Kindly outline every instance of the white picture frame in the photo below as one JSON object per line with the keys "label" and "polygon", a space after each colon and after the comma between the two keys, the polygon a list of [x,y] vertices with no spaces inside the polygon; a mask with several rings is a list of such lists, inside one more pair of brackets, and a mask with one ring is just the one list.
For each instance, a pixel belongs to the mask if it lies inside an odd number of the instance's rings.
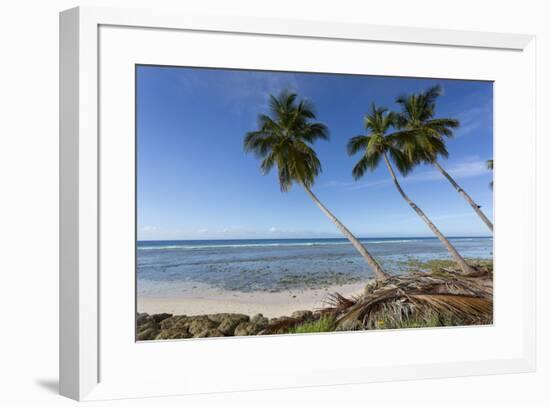
{"label": "white picture frame", "polygon": [[[534,371],[535,366],[535,139],[535,38],[529,35],[473,32],[321,22],[183,14],[155,11],[80,7],[62,12],[60,16],[60,378],[60,393],[76,400],[87,400],[356,383],[378,381]],[[105,137],[117,126],[126,134],[132,134],[131,109],[127,102],[133,98],[129,77],[117,88],[119,80],[136,63],[162,59],[163,44],[185,44],[190,37],[199,41],[207,35],[242,48],[236,39],[275,42],[324,41],[345,58],[347,47],[374,46],[384,56],[384,47],[422,47],[423,52],[462,53],[466,61],[453,67],[452,78],[495,80],[495,131],[496,145],[495,154],[501,160],[494,179],[512,182],[515,189],[502,184],[496,188],[496,288],[495,323],[493,327],[480,327],[390,332],[349,333],[326,335],[177,342],[131,345],[128,329],[135,323],[133,319],[121,323],[120,332],[108,312],[120,305],[121,315],[133,314],[133,283],[125,272],[115,276],[102,272],[102,267],[120,260],[121,269],[133,259],[111,257],[103,221],[124,213],[126,207],[111,209],[111,194],[127,194],[116,199],[122,203],[133,194],[132,153],[121,159],[120,170],[109,164],[110,156],[132,149],[127,137]],[[493,341],[494,352],[483,358],[483,349],[469,358],[462,355],[458,343],[453,361],[426,354],[424,364],[402,352],[396,352],[395,361],[373,358],[365,363],[347,359],[339,364],[330,360],[317,365],[306,349],[329,348],[347,342],[351,351],[366,343],[384,343],[395,348],[401,341],[420,344],[432,337],[436,340]],[[506,112],[508,108],[500,94],[520,94],[524,141],[521,165],[506,167],[506,134],[520,128]],[[193,374],[173,380],[178,370],[171,366],[150,378],[145,368],[138,378],[131,359],[139,355],[142,367],[170,354],[190,353],[185,362],[196,368]],[[278,365],[276,359],[266,368],[253,356],[267,347],[274,349],[290,348],[310,364],[307,369]],[[244,360],[243,365],[217,374],[202,370],[197,356],[217,353],[228,364]],[[404,72],[379,66],[368,72],[357,62],[349,63],[349,72],[398,75]],[[134,235],[132,211],[109,234]],[[227,62],[206,61],[205,65],[241,67],[251,63],[234,54],[235,59]],[[446,68],[440,61],[427,71],[418,72],[418,76],[443,75]],[[103,92],[111,92],[109,101],[123,107],[115,116],[104,105]],[[513,283],[518,291],[513,310],[504,308]],[[512,247],[512,234],[516,234],[516,258],[507,258]],[[109,179],[129,183],[117,191]],[[475,57],[488,63],[478,67],[467,61]],[[515,331],[506,318],[517,318]],[[133,37],[139,37],[141,54],[135,45]],[[307,71],[315,68],[303,65],[293,68]],[[342,69],[326,64],[321,70]],[[116,63],[121,73],[112,75]],[[506,115],[509,121],[506,129],[502,124]]]}

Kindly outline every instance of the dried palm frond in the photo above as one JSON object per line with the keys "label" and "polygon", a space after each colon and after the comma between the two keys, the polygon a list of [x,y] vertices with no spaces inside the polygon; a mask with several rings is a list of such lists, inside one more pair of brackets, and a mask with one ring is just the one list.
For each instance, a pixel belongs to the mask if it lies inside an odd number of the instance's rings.
{"label": "dried palm frond", "polygon": [[329,293],[323,301],[323,303],[327,306],[322,309],[322,311],[338,312],[346,309],[352,306],[357,302],[358,298],[354,297],[350,298],[347,298],[336,292],[337,293]]}
{"label": "dried palm frond", "polygon": [[407,275],[395,276],[368,284],[363,295],[352,299],[347,299],[339,294],[333,294],[325,311],[333,314],[336,320],[335,325],[337,330],[408,327],[414,320],[414,326],[466,325],[492,323],[493,304],[492,299],[492,277],[487,274],[476,277],[466,277],[455,275],[443,275],[416,273]]}

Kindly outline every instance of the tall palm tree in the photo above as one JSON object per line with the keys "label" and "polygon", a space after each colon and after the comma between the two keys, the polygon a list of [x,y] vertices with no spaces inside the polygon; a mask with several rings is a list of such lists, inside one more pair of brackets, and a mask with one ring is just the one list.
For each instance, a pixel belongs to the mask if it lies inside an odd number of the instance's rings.
{"label": "tall palm tree", "polygon": [[401,105],[401,111],[397,116],[396,122],[398,127],[404,130],[401,147],[411,161],[433,164],[468,203],[491,231],[493,233],[493,224],[482,211],[480,207],[437,161],[440,156],[447,157],[448,153],[446,149],[444,137],[453,137],[453,130],[459,126],[459,121],[448,118],[434,118],[436,99],[442,94],[441,86],[433,86],[426,91],[418,94],[414,94],[397,98],[396,102]]}
{"label": "tall palm tree", "polygon": [[346,237],[366,261],[374,273],[377,279],[383,279],[388,276],[376,260],[361,243],[319,200],[311,190],[316,177],[321,171],[321,164],[312,146],[316,140],[328,140],[328,129],[324,124],[314,121],[316,117],[311,104],[305,100],[297,101],[297,94],[282,92],[279,97],[270,96],[270,110],[271,116],[262,114],[258,116],[259,130],[247,133],[244,139],[244,147],[246,152],[253,152],[262,161],[260,167],[264,174],[268,174],[273,167],[277,168],[280,187],[282,193],[288,191],[294,183],[302,186],[308,195],[320,209],[336,226]]}
{"label": "tall palm tree", "polygon": [[472,274],[476,271],[469,266],[461,255],[418,206],[406,195],[399,182],[394,171],[391,161],[393,161],[398,170],[405,176],[412,168],[414,163],[409,160],[407,154],[399,147],[401,134],[399,132],[389,133],[390,129],[395,126],[396,114],[388,112],[386,108],[378,108],[373,103],[371,112],[365,116],[365,127],[368,133],[367,135],[360,135],[350,138],[347,147],[349,156],[361,152],[362,156],[353,169],[352,174],[356,180],[360,179],[367,171],[376,169],[382,159],[385,162],[393,182],[398,191],[403,198],[426,224],[445,246],[459,266],[463,274]]}

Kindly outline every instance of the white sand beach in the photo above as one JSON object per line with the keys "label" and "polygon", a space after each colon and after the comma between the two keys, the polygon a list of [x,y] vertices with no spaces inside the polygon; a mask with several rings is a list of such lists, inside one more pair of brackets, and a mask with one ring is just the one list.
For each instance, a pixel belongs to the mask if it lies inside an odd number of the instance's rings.
{"label": "white sand beach", "polygon": [[187,284],[181,288],[181,296],[162,297],[151,295],[142,295],[138,296],[137,308],[139,313],[145,312],[149,314],[169,313],[177,315],[196,315],[220,313],[240,313],[248,315],[254,315],[260,313],[267,317],[277,317],[290,314],[298,310],[312,310],[323,307],[324,303],[328,294],[337,292],[345,296],[352,296],[361,293],[365,287],[366,281],[347,285],[336,286],[320,289],[297,290],[278,292],[268,292],[262,291],[248,292],[228,291],[200,285],[193,285],[192,287]]}

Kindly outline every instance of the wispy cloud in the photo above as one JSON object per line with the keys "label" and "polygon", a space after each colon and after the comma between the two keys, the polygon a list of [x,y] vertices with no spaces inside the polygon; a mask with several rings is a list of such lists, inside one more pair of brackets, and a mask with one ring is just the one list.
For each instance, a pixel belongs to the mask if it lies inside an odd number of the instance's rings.
{"label": "wispy cloud", "polygon": [[[430,221],[436,222],[446,220],[460,219],[465,218],[475,218],[477,215],[472,211],[469,212],[459,213],[439,215],[430,216]],[[411,215],[411,216],[400,218],[399,221],[400,223],[407,222],[418,222],[419,218],[417,216]]]}
{"label": "wispy cloud", "polygon": [[338,236],[336,232],[330,232],[317,230],[299,229],[286,229],[273,226],[268,228],[260,228],[256,229],[244,227],[225,227],[217,229],[177,229],[159,229],[148,234],[144,233],[139,238],[152,239],[166,239],[170,240],[185,239],[251,239],[294,238],[317,237],[331,237]]}
{"label": "wispy cloud", "polygon": [[[488,174],[490,171],[487,169],[485,161],[477,159],[452,165],[446,168],[442,165],[449,174],[455,179],[471,178]],[[388,174],[387,178],[378,180],[353,182],[347,182],[331,181],[325,184],[325,187],[336,187],[354,190],[372,187],[391,185],[392,181]],[[439,181],[445,177],[437,170],[431,170],[413,173],[406,177],[400,177],[401,184],[409,184],[425,182]]]}
{"label": "wispy cloud", "polygon": [[156,226],[148,225],[146,225],[141,228],[142,232],[144,232],[146,233],[158,231],[160,229]]}
{"label": "wispy cloud", "polygon": [[491,117],[493,113],[493,104],[492,97],[486,97],[480,98],[479,95],[475,95],[475,97],[469,98],[473,100],[467,100],[449,116],[457,118],[460,122],[460,127],[456,129],[455,134],[457,137],[466,136],[474,133],[482,127],[483,123],[487,123],[487,118]]}
{"label": "wispy cloud", "polygon": [[269,95],[278,94],[283,90],[296,92],[303,96],[307,96],[305,90],[297,74],[291,73],[252,71],[246,75],[242,75],[237,71],[223,71],[215,75],[207,76],[196,70],[185,71],[179,82],[182,92],[192,95],[207,89],[228,106],[228,108],[238,113],[242,113],[247,106],[254,106],[255,111],[259,110],[266,110],[268,106]]}

